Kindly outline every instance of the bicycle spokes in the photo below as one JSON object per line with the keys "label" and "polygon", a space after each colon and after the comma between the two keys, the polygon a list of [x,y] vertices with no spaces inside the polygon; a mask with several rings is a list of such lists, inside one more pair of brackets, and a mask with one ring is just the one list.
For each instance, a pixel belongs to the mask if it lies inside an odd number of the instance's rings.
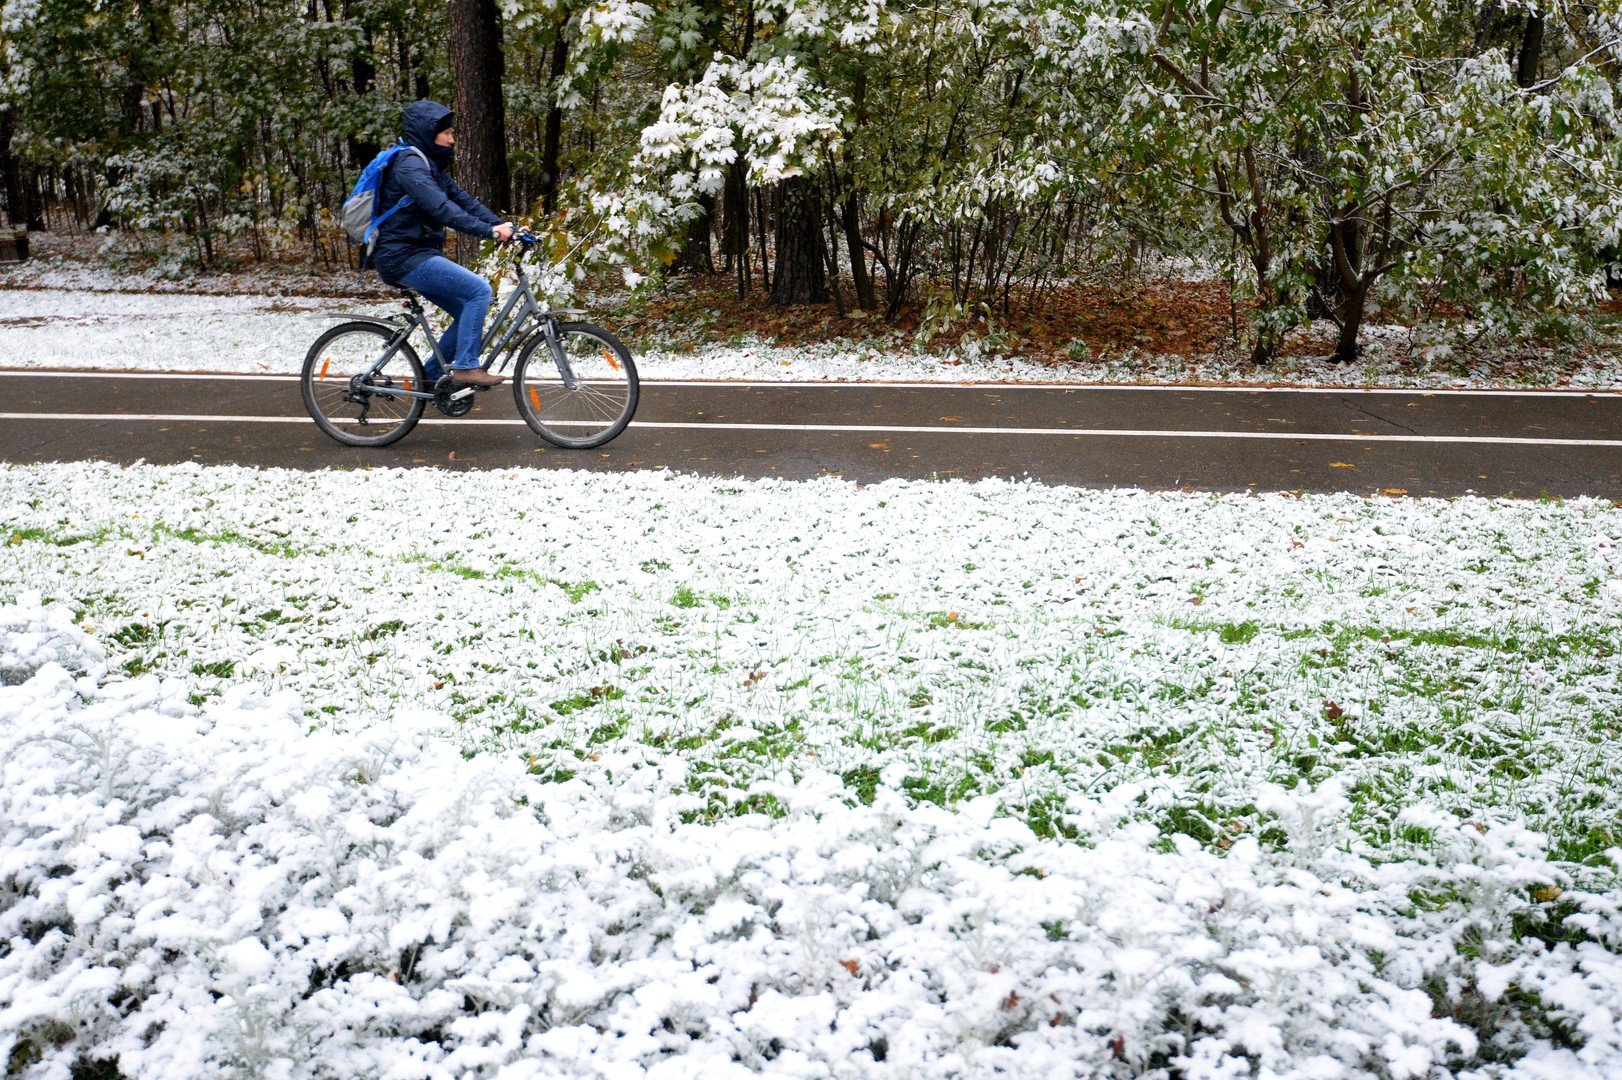
{"label": "bicycle spokes", "polygon": [[348,445],[377,446],[389,444],[407,433],[421,417],[426,398],[413,396],[410,388],[422,384],[421,366],[414,352],[398,338],[398,331],[372,323],[352,322],[335,327],[320,338],[307,356],[300,385],[307,411],[327,435]]}
{"label": "bicycle spokes", "polygon": [[585,323],[557,323],[555,334],[536,338],[525,350],[515,374],[515,396],[522,416],[533,430],[554,444],[567,447],[601,446],[625,429],[635,409],[639,393],[637,376],[628,351],[608,332]]}

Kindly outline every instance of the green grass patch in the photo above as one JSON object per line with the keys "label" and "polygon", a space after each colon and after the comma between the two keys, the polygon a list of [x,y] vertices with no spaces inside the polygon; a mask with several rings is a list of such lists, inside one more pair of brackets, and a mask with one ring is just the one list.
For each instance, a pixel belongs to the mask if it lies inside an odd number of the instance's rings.
{"label": "green grass patch", "polygon": [[232,530],[216,532],[206,532],[190,527],[177,529],[159,522],[150,528],[154,539],[167,538],[195,544],[214,544],[247,548],[271,556],[281,558],[291,558],[300,554],[299,549],[285,540],[277,541],[265,540]]}
{"label": "green grass patch", "polygon": [[19,546],[26,543],[40,543],[60,547],[69,547],[84,543],[98,544],[105,540],[109,534],[108,529],[92,533],[61,533],[41,527],[29,526],[12,528],[8,531],[6,543],[10,546]]}
{"label": "green grass patch", "polygon": [[611,701],[622,700],[625,696],[625,691],[617,686],[605,684],[590,687],[582,690],[566,698],[552,702],[550,708],[560,716],[569,716]]}
{"label": "green grass patch", "polygon": [[233,660],[221,660],[209,664],[194,662],[190,669],[193,675],[206,676],[222,679],[230,678],[234,674],[236,665]]}
{"label": "green grass patch", "polygon": [[728,610],[732,605],[732,599],[724,595],[701,593],[686,585],[679,585],[669,600],[670,605],[683,609],[693,609],[707,604],[719,610]]}
{"label": "green grass patch", "polygon": [[121,627],[109,636],[109,640],[122,649],[138,649],[156,642],[159,638],[162,626],[156,626],[146,623],[129,623]]}

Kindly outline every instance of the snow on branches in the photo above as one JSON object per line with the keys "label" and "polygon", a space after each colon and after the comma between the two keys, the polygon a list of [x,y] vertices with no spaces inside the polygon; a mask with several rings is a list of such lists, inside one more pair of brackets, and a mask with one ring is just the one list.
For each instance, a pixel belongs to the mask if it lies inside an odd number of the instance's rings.
{"label": "snow on branches", "polygon": [[795,58],[787,55],[756,64],[719,56],[696,85],[667,87],[658,119],[641,132],[641,151],[632,170],[651,177],[663,175],[673,196],[679,198],[720,192],[726,167],[742,156],[749,164],[749,181],[765,186],[803,173],[806,168],[839,152],[841,112],[837,101],[816,86]]}

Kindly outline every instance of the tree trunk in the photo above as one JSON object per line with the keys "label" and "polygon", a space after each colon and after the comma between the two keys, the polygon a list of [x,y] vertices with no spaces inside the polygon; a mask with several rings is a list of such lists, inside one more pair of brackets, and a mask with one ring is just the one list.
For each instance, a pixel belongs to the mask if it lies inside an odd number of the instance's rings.
{"label": "tree trunk", "polygon": [[128,62],[123,90],[120,100],[121,135],[128,137],[139,131],[142,126],[146,111],[145,95],[146,89],[140,69],[139,61],[132,57]]}
{"label": "tree trunk", "polygon": [[[412,66],[411,52],[403,24],[396,24],[394,28],[396,52],[397,82],[397,93],[401,99],[412,99]],[[418,96],[427,97],[426,93]]]}
{"label": "tree trunk", "polygon": [[[1315,270],[1313,286],[1307,298],[1306,311],[1309,318],[1330,318],[1340,323],[1352,303],[1352,292],[1359,287],[1358,280],[1364,265],[1364,228],[1359,217],[1361,209],[1355,206],[1339,207],[1338,216],[1331,221],[1327,243]],[[1348,270],[1342,271],[1339,260],[1342,253],[1346,257]]]}
{"label": "tree trunk", "polygon": [[712,255],[711,236],[714,217],[715,200],[712,195],[699,195],[700,214],[689,222],[686,236],[676,259],[672,265],[673,272],[679,273],[712,275],[716,273]]}
{"label": "tree trunk", "polygon": [[1358,338],[1365,312],[1367,299],[1372,282],[1360,281],[1357,285],[1344,291],[1342,319],[1338,341],[1332,359],[1334,363],[1351,363],[1357,359],[1361,351]]}
{"label": "tree trunk", "polygon": [[511,200],[510,176],[507,161],[503,86],[504,66],[497,0],[451,0],[448,7],[450,56],[454,87],[457,175],[463,188],[499,213],[504,213]]}
{"label": "tree trunk", "polygon": [[[373,29],[369,24],[362,24],[362,44],[351,58],[351,81],[354,94],[359,99],[364,99],[372,95],[376,88],[377,69],[373,57]],[[350,133],[348,140],[351,161],[358,167],[364,167],[380,150],[379,145],[368,138],[360,138]],[[350,4],[347,0],[344,6],[345,19],[351,17]]]}
{"label": "tree trunk", "polygon": [[542,160],[541,188],[543,211],[550,216],[557,210],[560,173],[562,109],[557,100],[559,81],[567,70],[567,44],[564,34],[564,25],[559,23],[550,56],[550,101],[546,121]]}
{"label": "tree trunk", "polygon": [[14,228],[24,228],[27,218],[27,210],[21,177],[17,160],[11,149],[15,120],[12,108],[8,106],[0,109],[0,186],[3,190],[8,224]]}
{"label": "tree trunk", "polygon": [[813,182],[804,177],[794,177],[779,185],[776,230],[776,267],[769,302],[775,307],[826,302],[828,295],[820,223]]}
{"label": "tree trunk", "polygon": [[[849,254],[853,290],[857,306],[864,311],[876,311],[877,305],[872,278],[868,271],[867,255],[863,247],[860,223],[860,191],[855,189],[855,180],[850,180],[851,189],[840,208],[841,224]],[[866,104],[867,72],[865,67],[858,67],[853,77],[852,98],[858,131],[865,126],[868,118]]]}
{"label": "tree trunk", "polygon": [[1338,310],[1343,304],[1341,293],[1341,279],[1335,265],[1333,249],[1321,250],[1313,266],[1313,281],[1305,303],[1306,317],[1311,320],[1338,318]]}
{"label": "tree trunk", "polygon": [[1280,344],[1279,336],[1273,331],[1264,329],[1259,331],[1249,360],[1252,365],[1259,367],[1271,366],[1277,357],[1278,348]]}
{"label": "tree trunk", "polygon": [[885,318],[893,321],[899,314],[916,273],[915,248],[923,227],[921,222],[909,215],[897,224],[896,231],[896,242],[893,255],[894,265],[885,264],[887,295]]}
{"label": "tree trunk", "polygon": [[768,251],[766,238],[768,215],[766,203],[768,194],[766,190],[757,189],[754,193],[755,232],[758,242],[762,271],[763,289],[770,294],[772,287],[772,276],[773,270]]}
{"label": "tree trunk", "polygon": [[44,199],[40,185],[38,168],[31,164],[25,164],[21,167],[22,215],[22,222],[28,231],[45,231],[48,225],[44,215]]}
{"label": "tree trunk", "polygon": [[1255,366],[1268,366],[1274,363],[1285,332],[1268,319],[1285,303],[1276,285],[1271,279],[1269,272],[1271,261],[1269,250],[1265,246],[1250,252],[1252,265],[1257,275],[1257,297],[1262,309],[1263,318],[1257,333],[1250,360]]}
{"label": "tree trunk", "polygon": [[[746,298],[751,286],[750,239],[749,227],[750,201],[747,160],[740,152],[727,171],[722,195],[723,235],[722,242],[726,268],[736,276],[738,299]],[[752,49],[756,27],[755,0],[747,0],[743,41],[739,56],[749,56]],[[769,289],[769,269],[762,242],[762,267],[763,277]]]}
{"label": "tree trunk", "polygon": [[1387,202],[1384,224],[1386,242],[1372,252],[1365,249],[1371,241],[1373,227],[1364,222],[1348,207],[1331,231],[1332,252],[1340,282],[1340,331],[1332,362],[1349,363],[1356,360],[1361,350],[1358,341],[1370,294],[1384,267],[1378,265],[1389,253],[1390,206]]}
{"label": "tree trunk", "polygon": [[826,215],[826,232],[820,245],[824,257],[829,291],[837,313],[840,318],[847,316],[847,308],[840,288],[839,251],[838,235],[840,228],[834,204],[830,201],[824,205],[823,209]]}
{"label": "tree trunk", "polygon": [[1528,16],[1516,64],[1516,84],[1522,88],[1530,88],[1536,81],[1544,33],[1544,15],[1532,11]]}
{"label": "tree trunk", "polygon": [[746,163],[741,159],[733,162],[726,175],[722,198],[722,214],[723,222],[722,245],[725,269],[736,275],[740,300],[746,295],[749,283],[749,200]]}
{"label": "tree trunk", "polygon": [[842,224],[850,259],[852,283],[857,305],[863,311],[872,311],[878,309],[873,281],[868,269],[867,254],[864,248],[860,228],[859,193],[852,193],[844,202],[842,208]]}

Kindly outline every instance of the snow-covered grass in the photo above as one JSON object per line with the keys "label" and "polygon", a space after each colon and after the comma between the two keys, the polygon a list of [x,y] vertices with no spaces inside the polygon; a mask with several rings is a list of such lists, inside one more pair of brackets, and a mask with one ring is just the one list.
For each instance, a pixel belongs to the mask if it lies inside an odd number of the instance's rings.
{"label": "snow-covered grass", "polygon": [[1608,502],[1541,503],[1083,492],[1019,483],[735,482],[660,474],[362,472],[320,474],[87,465],[0,468],[0,838],[0,1054],[29,1076],[67,1075],[70,1062],[117,1058],[126,1075],[782,1075],[1602,1076],[1622,1051],[1622,745],[1622,512]]}

